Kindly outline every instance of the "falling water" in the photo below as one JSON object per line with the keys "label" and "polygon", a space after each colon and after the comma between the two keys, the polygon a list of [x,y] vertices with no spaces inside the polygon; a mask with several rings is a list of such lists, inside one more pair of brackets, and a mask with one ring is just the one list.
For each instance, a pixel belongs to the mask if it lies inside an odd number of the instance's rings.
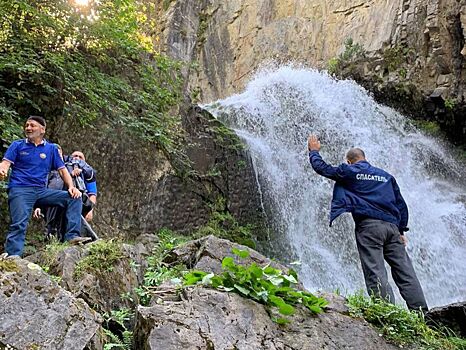
{"label": "falling water", "polygon": [[247,143],[254,163],[264,205],[272,227],[269,250],[278,258],[299,261],[299,276],[309,290],[341,291],[344,295],[365,288],[354,239],[354,225],[350,215],[346,214],[337,219],[331,228],[327,225],[333,182],[314,173],[309,163],[307,153],[307,136],[312,132],[320,137],[322,145],[321,154],[325,160],[334,165],[341,163],[347,150],[352,147],[359,147],[365,150],[367,159],[371,164],[383,168],[395,176],[410,210],[408,250],[426,295],[430,307],[466,299],[466,192],[464,169],[438,141],[421,133],[408,123],[403,116],[391,109],[376,103],[365,90],[352,81],[338,81],[321,72],[287,66],[261,70],[242,93],[204,107],[235,130]]}

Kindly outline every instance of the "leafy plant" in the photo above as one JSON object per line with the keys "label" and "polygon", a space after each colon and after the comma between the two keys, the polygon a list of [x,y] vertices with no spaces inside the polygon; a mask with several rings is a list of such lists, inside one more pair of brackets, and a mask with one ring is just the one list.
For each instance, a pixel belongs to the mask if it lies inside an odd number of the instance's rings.
{"label": "leafy plant", "polygon": [[155,143],[168,154],[176,154],[185,160],[179,140],[182,135],[180,118],[172,115],[172,109],[180,99],[183,84],[180,70],[181,64],[153,51],[151,39],[144,33],[154,25],[143,11],[149,7],[137,0],[113,0],[90,1],[89,6],[77,7],[69,0],[44,1],[12,0],[0,2],[0,115],[0,148],[5,149],[10,142],[22,134],[22,121],[28,114],[40,114],[45,116],[52,125],[63,125],[64,121],[89,126],[99,121],[115,126],[127,128],[143,139]]}
{"label": "leafy plant", "polygon": [[338,73],[341,69],[343,65],[345,65],[354,60],[365,55],[365,51],[363,46],[358,43],[354,43],[353,38],[347,38],[344,43],[345,48],[343,52],[336,57],[330,59],[327,65],[327,69],[330,74],[334,74]]}
{"label": "leafy plant", "polygon": [[412,344],[416,344],[421,349],[455,350],[466,349],[466,340],[451,336],[446,332],[430,328],[426,323],[422,313],[408,310],[398,305],[391,304],[384,300],[364,297],[362,292],[348,297],[348,303],[350,314],[354,317],[361,317],[376,326],[386,339],[400,346]]}
{"label": "leafy plant", "polygon": [[[118,310],[112,310],[110,314],[105,313],[103,316],[104,318],[106,327],[103,328],[105,335],[111,340],[104,345],[104,350],[119,349],[130,350],[132,346],[133,332],[128,330],[126,325],[134,318],[134,314],[131,310],[126,308],[123,308]],[[112,331],[109,329],[117,328],[111,325],[115,322],[118,327],[118,334],[115,334],[116,331]]]}
{"label": "leafy plant", "polygon": [[454,109],[456,105],[456,101],[455,99],[451,99],[447,98],[444,103],[445,104],[445,108],[451,111],[452,110]]}
{"label": "leafy plant", "polygon": [[217,237],[230,240],[239,244],[254,248],[255,244],[251,232],[254,227],[251,225],[240,225],[237,221],[227,209],[224,197],[220,197],[211,207],[212,211],[208,223],[194,232],[193,237],[198,238],[209,235],[213,235]]}
{"label": "leafy plant", "polygon": [[[327,304],[327,300],[315,296],[311,293],[298,290],[296,286],[298,282],[296,272],[290,269],[288,274],[284,274],[283,272],[268,265],[260,267],[253,263],[246,267],[235,263],[233,257],[225,257],[222,261],[222,267],[224,271],[220,276],[202,271],[192,271],[184,275],[184,286],[199,284],[207,285],[223,291],[234,292],[263,304],[270,308],[276,309],[281,315],[286,316],[294,314],[295,310],[295,305],[300,304],[306,307],[313,313],[320,313]],[[242,250],[234,249],[232,251],[235,255],[241,258],[245,258],[249,256],[249,252]],[[280,324],[284,324],[290,321],[284,317],[271,317],[274,321]]]}
{"label": "leafy plant", "polygon": [[180,244],[186,242],[187,238],[178,236],[172,231],[167,229],[163,229],[158,232],[159,241],[153,250],[151,256],[147,259],[148,263],[148,267],[145,272],[143,284],[135,289],[140,300],[138,301],[143,305],[148,305],[152,296],[152,290],[167,280],[174,279],[181,277],[182,273],[187,268],[183,265],[178,265],[172,266],[164,262],[164,260],[167,256],[168,252],[170,251]]}
{"label": "leafy plant", "polygon": [[100,272],[100,273],[112,271],[115,265],[123,256],[121,242],[112,239],[108,240],[104,240],[102,239],[89,246],[88,256],[86,256],[77,263],[74,274],[77,277],[81,276],[84,272]]}

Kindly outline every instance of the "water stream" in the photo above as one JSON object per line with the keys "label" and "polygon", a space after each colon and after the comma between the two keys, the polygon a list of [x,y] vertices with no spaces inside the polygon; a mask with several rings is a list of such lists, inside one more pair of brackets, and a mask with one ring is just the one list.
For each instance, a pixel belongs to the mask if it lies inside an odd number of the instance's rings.
{"label": "water stream", "polygon": [[248,145],[254,164],[264,206],[273,229],[267,249],[276,257],[288,261],[297,260],[300,278],[309,290],[338,291],[344,295],[365,288],[355,244],[353,223],[350,214],[343,215],[329,228],[328,219],[333,183],[313,172],[307,157],[307,136],[313,132],[320,137],[322,145],[321,154],[325,160],[334,165],[341,163],[347,150],[353,146],[362,148],[371,164],[383,168],[395,176],[410,210],[408,251],[413,261],[430,307],[466,299],[466,182],[464,169],[440,142],[419,132],[402,115],[387,107],[377,104],[363,88],[351,81],[338,81],[321,72],[286,66],[261,70],[248,85],[243,93],[203,106],[236,131]]}

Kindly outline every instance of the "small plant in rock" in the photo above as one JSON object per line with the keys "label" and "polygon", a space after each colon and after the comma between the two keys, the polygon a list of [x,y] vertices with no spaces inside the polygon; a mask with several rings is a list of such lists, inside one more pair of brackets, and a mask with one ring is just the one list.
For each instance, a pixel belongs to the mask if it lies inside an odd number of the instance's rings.
{"label": "small plant in rock", "polygon": [[451,111],[452,110],[455,108],[456,104],[456,103],[455,99],[453,99],[447,98],[444,103],[446,109]]}
{"label": "small plant in rock", "polygon": [[[313,313],[318,313],[322,312],[324,307],[328,304],[326,300],[315,296],[311,293],[299,290],[296,287],[298,282],[296,272],[290,269],[288,275],[283,272],[268,265],[260,267],[254,263],[246,267],[235,263],[233,257],[225,257],[222,262],[223,273],[219,275],[202,271],[192,271],[184,275],[184,286],[201,284],[215,288],[224,291],[237,293],[244,297],[249,298],[267,306],[269,311],[278,310],[279,314],[286,316],[294,314],[295,310],[294,306],[300,304],[306,307]],[[241,258],[245,258],[249,256],[249,252],[233,248],[233,253]],[[272,316],[272,319],[279,324],[285,324],[290,322],[288,318]]]}
{"label": "small plant in rock", "polygon": [[75,277],[79,277],[85,272],[107,272],[112,271],[116,263],[123,257],[122,248],[122,242],[111,239],[109,240],[100,240],[90,245],[88,255],[86,256],[78,262],[74,273]]}
{"label": "small plant in rock", "polygon": [[110,314],[106,313],[103,315],[105,322],[104,333],[110,339],[104,346],[104,350],[119,349],[129,350],[132,348],[133,332],[129,330],[126,325],[134,318],[134,314],[131,310],[126,308],[124,308],[117,310],[112,310]]}
{"label": "small plant in rock", "polygon": [[49,268],[55,263],[59,254],[65,249],[70,246],[66,243],[62,243],[58,241],[55,237],[52,237],[52,239],[49,244],[46,245],[45,249],[42,254],[41,259],[41,265],[44,270],[48,273]]}
{"label": "small plant in rock", "polygon": [[226,206],[225,199],[221,197],[211,206],[212,213],[207,224],[196,231],[193,235],[194,238],[198,238],[210,235],[213,235],[220,238],[227,239],[233,242],[253,248],[256,246],[252,236],[253,225],[240,225],[237,221],[227,209]]}
{"label": "small plant in rock", "polygon": [[359,43],[355,43],[352,38],[347,38],[344,43],[345,49],[341,54],[336,57],[330,59],[327,65],[327,69],[330,74],[337,74],[341,70],[343,66],[348,64],[356,59],[365,55],[365,51],[363,46]]}
{"label": "small plant in rock", "polygon": [[165,281],[172,279],[180,278],[182,275],[182,271],[186,270],[186,266],[179,264],[173,266],[164,262],[164,260],[169,252],[177,246],[187,241],[187,238],[178,236],[172,231],[167,229],[163,229],[158,232],[159,241],[153,250],[151,256],[147,259],[148,267],[145,272],[143,284],[135,289],[141,305],[148,305],[152,296],[152,291],[158,286]]}
{"label": "small plant in rock", "polygon": [[388,340],[400,346],[409,345],[417,345],[416,349],[445,350],[462,350],[466,349],[466,340],[451,336],[451,331],[433,329],[427,325],[422,313],[408,310],[398,305],[391,304],[384,300],[365,297],[362,292],[348,297],[348,305],[350,313],[353,317],[361,317],[376,326],[384,337]]}

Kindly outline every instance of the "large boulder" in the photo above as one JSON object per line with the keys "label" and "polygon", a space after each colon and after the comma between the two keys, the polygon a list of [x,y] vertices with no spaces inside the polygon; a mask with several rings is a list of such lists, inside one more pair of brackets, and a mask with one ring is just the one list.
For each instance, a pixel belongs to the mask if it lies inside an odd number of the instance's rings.
{"label": "large boulder", "polygon": [[464,302],[460,302],[440,307],[433,308],[427,313],[426,318],[431,324],[438,326],[438,325],[447,327],[455,332],[459,336],[466,338],[466,301]]}
{"label": "large boulder", "polygon": [[38,265],[22,259],[9,259],[0,257],[0,348],[57,350],[58,349],[76,350],[101,348],[101,338],[100,340],[102,318],[81,299],[75,297],[52,280]]}
{"label": "large boulder", "polygon": [[[298,307],[296,313],[290,318],[291,323],[285,326],[280,326],[272,320],[271,315],[274,311],[269,310],[263,305],[235,294],[201,287],[191,287],[180,290],[174,283],[165,283],[157,288],[149,307],[138,306],[134,334],[134,344],[137,349],[239,349],[245,350],[272,349],[397,349],[387,344],[379,336],[364,320],[357,320],[349,317],[344,298],[330,294],[321,295],[329,302],[325,313],[316,316],[306,309]],[[221,261],[226,256],[234,257],[236,263],[246,265],[254,263],[260,266],[270,265],[283,271],[287,271],[287,267],[271,260],[251,249],[211,235],[201,239],[189,242],[173,250],[167,257],[165,262],[171,264],[183,263],[190,268],[217,273],[222,272]],[[233,248],[249,251],[248,258],[240,258],[232,253]]]}
{"label": "large boulder", "polygon": [[[222,270],[222,259],[227,256],[234,258],[237,264],[247,265],[254,263],[260,266],[264,266],[268,264],[275,268],[286,271],[287,267],[268,258],[262,255],[256,251],[248,247],[234,243],[228,240],[209,235],[200,239],[189,242],[171,251],[165,260],[169,263],[181,262],[189,268],[220,274]],[[247,258],[240,258],[231,252],[233,248],[248,251],[249,255]]]}
{"label": "large boulder", "polygon": [[[134,308],[138,300],[135,290],[143,281],[145,270],[147,266],[146,258],[150,253],[142,243],[133,245],[111,242],[107,244],[116,244],[121,251],[121,257],[109,267],[83,268],[77,273],[77,268],[84,259],[89,256],[89,252],[93,244],[106,244],[105,241],[98,241],[82,247],[70,247],[58,252],[51,262],[49,260],[49,273],[59,277],[61,286],[85,301],[96,310],[102,313],[109,313],[113,310],[124,308]],[[41,264],[44,264],[48,253],[44,252],[27,258]]]}
{"label": "large boulder", "polygon": [[280,326],[273,322],[265,306],[232,293],[197,287],[185,290],[183,300],[179,301],[164,301],[151,307],[138,306],[134,340],[135,348],[140,350],[157,349],[217,349],[265,350],[316,349],[393,350],[398,348],[385,342],[365,321],[352,318],[337,311],[345,308],[343,297],[334,302],[335,306],[315,317],[307,310],[299,308],[291,318],[291,323],[286,326]]}

